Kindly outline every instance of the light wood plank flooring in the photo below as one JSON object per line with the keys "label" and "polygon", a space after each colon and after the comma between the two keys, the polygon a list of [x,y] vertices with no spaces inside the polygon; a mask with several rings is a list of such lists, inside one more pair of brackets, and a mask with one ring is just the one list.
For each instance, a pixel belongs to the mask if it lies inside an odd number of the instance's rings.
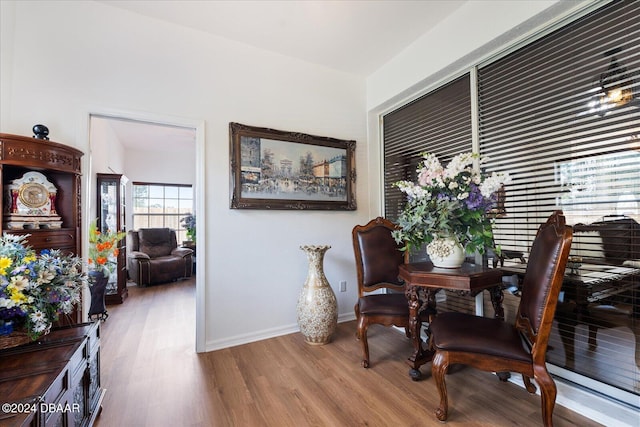
{"label": "light wood plank flooring", "polygon": [[[299,333],[203,354],[194,353],[195,281],[189,280],[147,288],[130,287],[130,296],[123,305],[108,307],[110,316],[102,326],[102,384],[107,390],[102,412],[95,424],[100,427],[121,426],[230,426],[234,427],[283,426],[441,426],[432,413],[438,403],[437,391],[429,373],[430,364],[423,368],[424,380],[417,382],[410,381],[405,360],[411,351],[410,342],[399,332],[376,325],[370,328],[371,369],[360,368],[360,347],[354,336],[355,322],[341,323],[332,343],[324,346],[308,346]],[[499,382],[494,375],[463,367],[454,367],[447,379],[450,398],[449,426],[540,426],[540,398],[513,384]],[[557,404],[554,416],[555,427],[600,425]]]}

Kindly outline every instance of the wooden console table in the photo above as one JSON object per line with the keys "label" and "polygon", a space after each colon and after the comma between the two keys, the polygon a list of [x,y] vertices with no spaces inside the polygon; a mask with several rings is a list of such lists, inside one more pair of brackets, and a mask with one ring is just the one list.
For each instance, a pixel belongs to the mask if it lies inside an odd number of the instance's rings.
{"label": "wooden console table", "polygon": [[495,312],[495,317],[503,319],[504,313],[502,305],[503,297],[501,283],[503,272],[499,269],[485,268],[475,264],[465,263],[458,269],[436,268],[429,262],[406,264],[399,266],[399,277],[405,281],[406,287],[405,293],[409,304],[410,325],[409,326],[415,352],[407,360],[411,368],[409,374],[413,380],[421,379],[420,366],[432,360],[433,354],[431,350],[424,349],[420,333],[422,325],[419,314],[429,307],[436,309],[436,303],[435,294],[442,289],[456,291],[474,296],[486,289],[490,291],[491,299]]}
{"label": "wooden console table", "polygon": [[105,391],[100,384],[100,336],[99,323],[88,323],[54,330],[49,334],[33,343],[0,351],[0,426],[92,426],[100,410]]}

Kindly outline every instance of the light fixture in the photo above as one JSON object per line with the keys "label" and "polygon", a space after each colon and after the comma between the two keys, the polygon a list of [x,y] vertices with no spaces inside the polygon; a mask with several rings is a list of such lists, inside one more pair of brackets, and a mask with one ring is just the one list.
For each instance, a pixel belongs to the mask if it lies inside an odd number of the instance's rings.
{"label": "light fixture", "polygon": [[599,85],[598,92],[592,99],[589,104],[591,113],[596,113],[602,116],[606,115],[612,108],[624,106],[633,100],[633,92],[631,75],[628,72],[627,68],[621,65],[615,55],[621,52],[623,48],[617,47],[604,53],[604,57],[612,57],[608,69],[599,76]]}

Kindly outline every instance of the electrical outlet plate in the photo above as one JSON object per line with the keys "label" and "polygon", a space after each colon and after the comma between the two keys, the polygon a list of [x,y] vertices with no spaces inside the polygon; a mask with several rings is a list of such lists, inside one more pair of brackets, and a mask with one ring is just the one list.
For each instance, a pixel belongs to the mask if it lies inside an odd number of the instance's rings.
{"label": "electrical outlet plate", "polygon": [[346,292],[347,282],[345,281],[340,281],[340,292]]}

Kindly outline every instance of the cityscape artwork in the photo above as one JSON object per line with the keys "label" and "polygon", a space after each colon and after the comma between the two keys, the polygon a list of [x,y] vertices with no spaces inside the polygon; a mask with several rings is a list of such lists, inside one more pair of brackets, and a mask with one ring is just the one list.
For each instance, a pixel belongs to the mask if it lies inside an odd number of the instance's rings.
{"label": "cityscape artwork", "polygon": [[326,209],[349,210],[355,209],[354,185],[355,181],[354,164],[355,141],[347,141],[292,132],[286,132],[231,123],[230,127],[231,145],[231,163],[233,187],[230,208],[286,209]]}

